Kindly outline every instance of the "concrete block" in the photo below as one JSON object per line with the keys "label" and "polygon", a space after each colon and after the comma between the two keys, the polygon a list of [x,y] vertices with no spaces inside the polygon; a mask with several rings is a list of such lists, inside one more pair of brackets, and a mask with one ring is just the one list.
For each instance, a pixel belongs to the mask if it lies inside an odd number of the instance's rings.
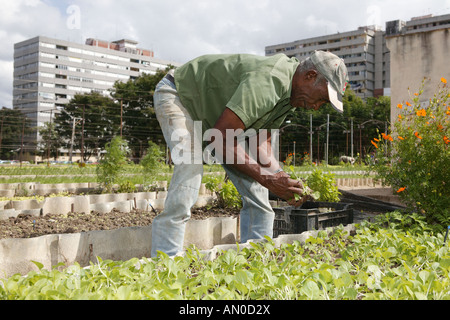
{"label": "concrete block", "polygon": [[184,242],[185,247],[194,244],[200,249],[212,248],[213,246],[228,243],[236,243],[237,239],[236,229],[237,231],[237,219],[229,217],[230,218],[224,218],[215,217],[205,220],[190,220],[187,222]]}
{"label": "concrete block", "polygon": [[46,199],[42,208],[43,210],[43,215],[52,214],[66,214],[70,212],[72,212],[72,206],[74,203],[74,199],[71,197],[54,197],[50,198],[46,198]]}
{"label": "concrete block", "polygon": [[0,197],[4,197],[11,198],[15,196],[15,190],[13,189],[4,189],[0,190]]}
{"label": "concrete block", "polygon": [[156,197],[156,199],[165,199],[167,196],[168,191],[158,191]]}
{"label": "concrete block", "polygon": [[45,201],[40,202],[35,199],[30,199],[26,200],[12,200],[10,203],[10,208],[18,210],[38,209],[43,208]]}
{"label": "concrete block", "polygon": [[17,189],[18,185],[18,183],[2,183],[4,184],[0,184],[0,190],[7,190],[11,189],[13,190]]}
{"label": "concrete block", "polygon": [[10,218],[11,217],[17,217],[18,213],[19,212],[14,209],[8,209],[4,210],[0,210],[0,220],[6,220]]}
{"label": "concrete block", "polygon": [[3,200],[5,201],[0,201],[0,210],[4,210],[8,208],[9,205],[10,207],[10,200]]}
{"label": "concrete block", "polygon": [[91,210],[90,205],[90,200],[89,196],[76,196],[74,197],[73,198],[73,212],[82,213],[90,213]]}

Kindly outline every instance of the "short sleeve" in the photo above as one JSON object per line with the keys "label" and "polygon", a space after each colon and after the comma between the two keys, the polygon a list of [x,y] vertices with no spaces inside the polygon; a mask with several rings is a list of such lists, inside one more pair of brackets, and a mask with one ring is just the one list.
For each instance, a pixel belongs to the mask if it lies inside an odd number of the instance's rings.
{"label": "short sleeve", "polygon": [[226,107],[233,111],[242,121],[247,128],[272,111],[283,94],[283,86],[278,78],[273,76],[269,73],[261,72],[250,72],[245,75],[231,98],[227,103]]}

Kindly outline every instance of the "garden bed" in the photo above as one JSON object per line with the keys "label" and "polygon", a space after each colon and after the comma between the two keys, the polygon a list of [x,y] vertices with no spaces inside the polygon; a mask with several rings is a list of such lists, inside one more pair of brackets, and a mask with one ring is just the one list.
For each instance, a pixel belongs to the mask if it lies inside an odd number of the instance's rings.
{"label": "garden bed", "polygon": [[[156,215],[155,211],[148,211],[135,209],[130,212],[122,212],[115,209],[107,213],[93,211],[89,214],[81,213],[68,213],[67,215],[55,214],[48,214],[44,216],[34,216],[22,214],[15,218],[10,218],[6,220],[0,220],[0,239],[13,238],[30,238],[53,234],[63,234],[85,232],[99,230],[110,230],[128,227],[147,226],[151,224]],[[204,220],[213,217],[237,217],[239,213],[239,209],[226,209],[215,207],[202,207],[192,209],[192,219],[197,220]]]}

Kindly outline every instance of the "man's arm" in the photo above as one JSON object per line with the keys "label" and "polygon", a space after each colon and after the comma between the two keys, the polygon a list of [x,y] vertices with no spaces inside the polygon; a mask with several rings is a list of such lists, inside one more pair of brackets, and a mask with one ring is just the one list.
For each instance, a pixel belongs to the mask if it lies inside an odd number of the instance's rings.
{"label": "man's arm", "polygon": [[[222,159],[234,159],[230,165],[242,173],[252,178],[268,189],[273,193],[281,198],[286,200],[292,205],[300,205],[307,199],[304,196],[300,201],[295,201],[294,194],[298,194],[302,198],[303,186],[301,182],[297,180],[291,179],[289,175],[283,171],[273,174],[268,174],[266,166],[271,165],[271,169],[277,171],[280,167],[278,162],[273,155],[271,149],[271,138],[268,134],[267,140],[258,145],[258,157],[259,162],[249,156],[236,140],[233,135],[233,141],[227,141],[226,129],[239,130],[237,129],[245,130],[245,126],[241,119],[232,111],[226,108],[216,123],[214,128],[220,131],[223,141],[223,155],[227,155]],[[268,165],[261,165],[261,159],[264,164]],[[227,149],[227,147],[234,146]]]}

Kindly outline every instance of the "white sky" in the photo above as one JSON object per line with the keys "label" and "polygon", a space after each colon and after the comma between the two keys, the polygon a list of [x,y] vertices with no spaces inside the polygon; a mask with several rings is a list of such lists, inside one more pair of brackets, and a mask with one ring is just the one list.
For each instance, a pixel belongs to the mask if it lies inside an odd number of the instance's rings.
{"label": "white sky", "polygon": [[414,17],[430,14],[441,15],[450,14],[450,0],[370,0],[356,1],[342,0],[338,1],[324,0],[305,1],[300,0],[113,0],[0,0],[0,105],[12,108],[13,53],[13,44],[39,35],[81,43],[90,37],[110,41],[126,38],[139,41],[138,47],[153,50],[157,58],[175,61],[182,63],[202,54],[215,53],[251,53],[263,55],[265,46],[313,37],[354,30],[361,26],[377,24],[384,28],[386,21],[399,19],[407,21]]}

